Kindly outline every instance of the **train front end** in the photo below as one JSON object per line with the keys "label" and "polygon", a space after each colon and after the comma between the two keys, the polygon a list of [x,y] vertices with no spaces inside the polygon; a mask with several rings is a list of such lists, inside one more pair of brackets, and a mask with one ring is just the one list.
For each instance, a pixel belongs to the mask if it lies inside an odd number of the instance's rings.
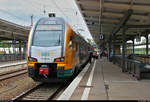
{"label": "train front end", "polygon": [[30,77],[36,81],[48,82],[59,79],[60,74],[65,73],[63,72],[65,64],[64,63],[65,45],[65,26],[65,22],[63,19],[59,18],[43,18],[39,20],[32,29],[29,36],[28,43],[27,61],[28,63],[28,73],[29,77]]}

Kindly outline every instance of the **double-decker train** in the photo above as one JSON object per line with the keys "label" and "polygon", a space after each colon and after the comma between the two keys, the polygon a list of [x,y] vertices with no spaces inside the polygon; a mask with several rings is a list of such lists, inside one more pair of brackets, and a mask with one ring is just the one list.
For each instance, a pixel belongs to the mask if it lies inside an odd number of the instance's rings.
{"label": "double-decker train", "polygon": [[92,46],[88,43],[80,36],[75,33],[63,18],[57,17],[52,17],[48,18],[42,18],[35,24],[30,32],[30,34],[28,40],[27,60],[28,70],[28,74],[33,80],[43,82],[51,82],[69,78],[81,68],[80,66],[81,66],[86,63],[89,59],[89,51],[93,50]]}

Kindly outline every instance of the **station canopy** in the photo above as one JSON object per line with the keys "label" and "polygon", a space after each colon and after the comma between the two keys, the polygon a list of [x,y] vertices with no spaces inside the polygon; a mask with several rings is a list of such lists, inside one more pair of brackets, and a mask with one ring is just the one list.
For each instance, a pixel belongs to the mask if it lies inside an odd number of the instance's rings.
{"label": "station canopy", "polygon": [[28,27],[22,26],[11,22],[5,21],[7,20],[0,19],[0,40],[19,40],[26,41],[27,40],[30,29],[30,27]]}
{"label": "station canopy", "polygon": [[[121,43],[122,41],[122,37],[123,27],[126,31],[126,40],[131,40],[135,38],[135,36],[139,36],[146,35],[150,30],[149,31],[150,25],[150,0],[76,0],[76,2],[82,14],[92,36],[96,43],[99,44],[100,40],[99,41],[99,36],[100,34],[104,34],[106,39],[105,38],[106,43],[111,37],[110,35],[114,36],[115,35],[116,42]],[[101,26],[101,31],[100,29]]]}

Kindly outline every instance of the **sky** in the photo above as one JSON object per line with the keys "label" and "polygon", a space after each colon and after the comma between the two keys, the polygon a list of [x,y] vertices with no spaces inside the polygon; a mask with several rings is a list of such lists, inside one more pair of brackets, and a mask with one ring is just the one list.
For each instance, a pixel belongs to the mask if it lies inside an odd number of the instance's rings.
{"label": "sky", "polygon": [[[80,33],[81,35],[85,37],[85,39],[92,39],[92,37],[87,27],[85,22],[84,21],[82,16],[74,0],[0,0],[0,19],[2,19],[13,22],[14,23],[25,26],[30,26],[31,24],[31,17],[33,14],[33,23],[35,24],[37,20],[41,18],[42,17],[48,17],[48,13],[55,13],[57,17],[63,17],[72,27],[75,31]],[[45,13],[43,12],[46,11]]]}

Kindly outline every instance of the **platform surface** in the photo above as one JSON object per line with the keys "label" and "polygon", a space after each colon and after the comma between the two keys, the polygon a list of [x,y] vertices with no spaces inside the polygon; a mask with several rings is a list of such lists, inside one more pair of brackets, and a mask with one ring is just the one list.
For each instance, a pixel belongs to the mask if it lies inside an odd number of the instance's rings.
{"label": "platform surface", "polygon": [[[18,65],[26,64],[26,60],[18,60],[16,61],[12,61],[4,62],[0,62],[0,75],[8,72],[15,71],[21,69],[25,69],[21,67]],[[17,67],[16,68],[16,66],[17,66]]]}
{"label": "platform surface", "polygon": [[[144,80],[144,79],[139,81],[126,72],[125,73],[121,72],[121,68],[119,66],[115,65],[107,60],[107,58],[103,57],[102,59],[94,60],[89,66],[86,72],[86,69],[82,70],[82,72],[78,75],[73,84],[70,84],[70,85],[60,96],[57,100],[100,100],[150,100],[150,80]],[[71,94],[71,87],[73,91]],[[79,83],[76,85],[75,87],[75,83]],[[73,89],[72,87],[74,87],[74,91]],[[69,95],[67,94],[68,92],[69,94]],[[78,80],[81,79],[80,81]]]}
{"label": "platform surface", "polygon": [[24,63],[28,62],[24,59],[25,60],[20,60],[10,61],[4,62],[0,62],[0,67],[12,65]]}

